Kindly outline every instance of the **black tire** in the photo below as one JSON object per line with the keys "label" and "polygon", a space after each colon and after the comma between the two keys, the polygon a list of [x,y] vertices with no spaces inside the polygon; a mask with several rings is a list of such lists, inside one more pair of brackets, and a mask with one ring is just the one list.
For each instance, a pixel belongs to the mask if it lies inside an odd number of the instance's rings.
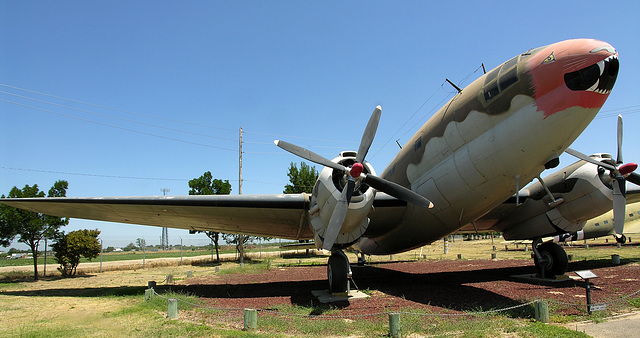
{"label": "black tire", "polygon": [[330,293],[343,293],[347,291],[348,279],[348,262],[342,255],[338,254],[332,254],[328,261],[327,269],[327,273],[329,284],[329,289]]}
{"label": "black tire", "polygon": [[626,243],[627,239],[625,235],[621,235],[620,237],[615,236],[617,243],[624,244]]}
{"label": "black tire", "polygon": [[547,279],[557,275],[562,275],[566,272],[568,265],[568,259],[566,253],[562,247],[555,243],[551,242],[545,242],[547,243],[540,244],[537,249],[544,260],[543,262],[539,262],[538,257],[534,255],[534,260],[536,268],[539,274],[542,275],[542,270],[544,270],[544,275]]}

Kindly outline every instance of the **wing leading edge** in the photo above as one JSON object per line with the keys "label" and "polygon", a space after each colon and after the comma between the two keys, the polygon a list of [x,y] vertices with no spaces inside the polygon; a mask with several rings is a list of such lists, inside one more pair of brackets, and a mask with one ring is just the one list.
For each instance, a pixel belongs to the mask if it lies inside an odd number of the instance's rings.
{"label": "wing leading edge", "polygon": [[241,233],[250,235],[274,237],[288,239],[309,239],[314,237],[309,224],[308,210],[309,194],[281,194],[279,195],[229,195],[179,196],[125,197],[54,198],[0,199],[0,203],[14,207],[54,216],[175,228],[205,231],[215,231],[227,233]]}

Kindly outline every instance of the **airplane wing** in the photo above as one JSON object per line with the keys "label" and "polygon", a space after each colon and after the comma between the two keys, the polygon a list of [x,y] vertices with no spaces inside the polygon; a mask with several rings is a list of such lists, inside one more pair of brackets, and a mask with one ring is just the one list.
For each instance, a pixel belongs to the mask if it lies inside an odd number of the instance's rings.
{"label": "airplane wing", "polygon": [[312,239],[313,235],[309,222],[308,210],[309,194],[282,194],[280,195],[200,195],[178,196],[123,197],[55,198],[0,199],[0,203],[19,208],[54,216],[166,227],[205,231],[215,231],[227,233],[239,233],[288,239]]}
{"label": "airplane wing", "polygon": [[[177,196],[121,197],[95,197],[79,198],[73,197],[51,198],[26,198],[16,199],[10,198],[0,199],[0,203],[14,207],[53,216],[183,229],[205,231],[214,231],[226,233],[236,233],[296,240],[313,239],[313,231],[309,219],[310,194],[297,194],[249,195],[199,195]],[[371,214],[377,225],[393,224],[404,213],[407,203],[383,193],[378,193],[373,204],[376,212]]]}
{"label": "airplane wing", "polygon": [[[530,196],[530,191],[524,190],[520,192],[516,203],[516,195],[513,196],[486,214],[475,222],[475,224],[466,224],[456,231],[456,233],[472,233],[479,232],[496,231],[500,232],[504,230],[497,226],[501,221],[518,212],[518,207],[517,203],[524,203]],[[640,187],[632,186],[626,190],[626,203],[627,205],[640,202]]]}

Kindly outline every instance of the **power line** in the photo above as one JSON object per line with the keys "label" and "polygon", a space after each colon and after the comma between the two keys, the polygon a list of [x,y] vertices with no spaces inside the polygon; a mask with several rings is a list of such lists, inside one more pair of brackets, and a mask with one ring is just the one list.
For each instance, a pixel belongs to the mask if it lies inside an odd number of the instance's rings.
{"label": "power line", "polygon": [[227,151],[231,151],[235,152],[237,150],[228,148],[220,147],[194,142],[179,139],[155,134],[112,125],[83,118],[82,118],[53,111],[16,102],[0,99],[0,101],[46,112],[57,115],[78,120],[99,125],[108,127],[140,134],[174,141],[184,143],[202,146],[210,148],[223,150]]}
{"label": "power line", "polygon": [[17,97],[38,102],[55,106],[68,109],[74,110],[99,116],[106,117],[127,122],[158,128],[166,130],[179,132],[189,134],[223,140],[235,142],[235,139],[225,138],[204,134],[187,131],[179,129],[166,127],[143,122],[127,119],[111,115],[99,113],[92,111],[82,109],[59,104],[45,101],[20,95],[3,91],[0,91],[0,93]]}
{"label": "power line", "polygon": [[44,93],[22,88],[0,83],[0,86],[2,86],[18,90],[29,92],[35,94],[41,95],[73,102],[92,106],[100,108],[132,114],[151,118],[161,120],[180,123],[189,125],[221,130],[225,131],[236,132],[232,129],[223,128],[196,123],[178,120],[160,117],[147,114],[139,113],[122,109],[109,107],[72,99],[53,95]]}

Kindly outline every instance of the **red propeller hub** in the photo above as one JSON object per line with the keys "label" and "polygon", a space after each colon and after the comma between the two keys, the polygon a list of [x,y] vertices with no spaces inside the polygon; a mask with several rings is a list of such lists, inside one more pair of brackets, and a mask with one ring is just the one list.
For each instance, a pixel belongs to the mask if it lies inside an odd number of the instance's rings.
{"label": "red propeller hub", "polygon": [[364,169],[363,165],[360,163],[354,163],[350,170],[350,173],[353,178],[359,178],[362,173]]}
{"label": "red propeller hub", "polygon": [[621,165],[618,169],[619,173],[624,176],[629,174],[636,170],[638,166],[638,164],[634,163],[628,163]]}

